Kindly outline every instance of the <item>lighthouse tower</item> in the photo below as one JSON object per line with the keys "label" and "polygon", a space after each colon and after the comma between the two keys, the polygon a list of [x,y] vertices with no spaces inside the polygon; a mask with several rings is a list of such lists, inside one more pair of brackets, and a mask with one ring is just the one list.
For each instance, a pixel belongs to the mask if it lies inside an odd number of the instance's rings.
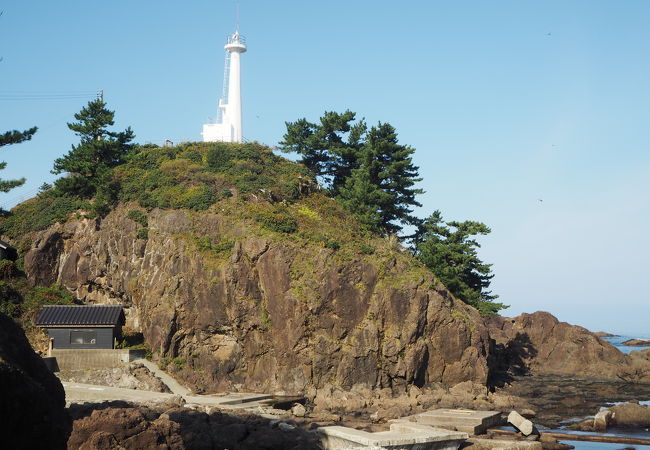
{"label": "lighthouse tower", "polygon": [[218,106],[218,117],[216,123],[204,124],[202,134],[204,142],[228,142],[243,143],[242,123],[240,54],[246,52],[245,38],[237,31],[232,35],[228,36],[226,45],[224,47],[226,51],[226,61],[224,69],[224,77],[223,94]]}

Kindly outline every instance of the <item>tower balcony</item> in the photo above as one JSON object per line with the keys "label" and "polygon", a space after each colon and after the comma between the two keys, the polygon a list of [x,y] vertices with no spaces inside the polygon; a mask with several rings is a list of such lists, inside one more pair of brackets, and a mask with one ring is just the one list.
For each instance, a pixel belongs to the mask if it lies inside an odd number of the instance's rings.
{"label": "tower balcony", "polygon": [[237,32],[233,35],[227,36],[227,42],[224,48],[231,52],[237,52],[242,53],[247,51],[246,43],[246,38]]}

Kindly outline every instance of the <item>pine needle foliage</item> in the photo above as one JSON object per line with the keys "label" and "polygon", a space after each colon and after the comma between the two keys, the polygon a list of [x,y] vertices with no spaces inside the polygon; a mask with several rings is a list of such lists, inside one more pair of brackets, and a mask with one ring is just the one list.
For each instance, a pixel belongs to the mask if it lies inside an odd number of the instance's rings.
{"label": "pine needle foliage", "polygon": [[[31,139],[37,130],[37,127],[33,127],[24,131],[12,130],[0,135],[0,147],[20,143]],[[25,181],[25,178],[14,180],[0,180],[0,191],[5,193],[16,187],[23,185]],[[6,162],[0,162],[0,170],[6,169]]]}
{"label": "pine needle foliage", "polygon": [[364,120],[354,122],[356,114],[348,110],[343,113],[325,112],[317,124],[303,118],[295,122],[286,122],[287,131],[280,145],[281,151],[299,153],[301,161],[324,184],[331,196],[337,198],[364,223],[377,232],[388,234],[401,232],[403,225],[415,225],[420,222],[412,214],[414,206],[421,206],[415,197],[424,191],[413,186],[419,181],[418,168],[412,161],[413,148],[400,144],[394,127],[387,123],[381,123],[369,129]]}
{"label": "pine needle foliage", "polygon": [[112,172],[114,168],[125,162],[126,155],[132,150],[134,134],[130,127],[120,132],[110,131],[109,127],[114,126],[114,112],[106,108],[106,102],[99,98],[90,102],[79,112],[74,115],[77,122],[68,123],[68,128],[73,131],[80,139],[79,144],[73,145],[71,150],[64,156],[56,159],[54,163],[52,173],[56,174],[67,173],[67,177],[58,179],[55,185],[58,190],[67,195],[79,198],[94,198],[93,208],[96,214],[102,214],[106,212],[110,203],[115,201],[117,187],[112,181]]}
{"label": "pine needle foliage", "polygon": [[440,211],[435,211],[432,215],[425,219],[416,235],[416,255],[457,298],[475,307],[484,315],[496,314],[500,310],[508,307],[503,304],[494,301],[499,297],[488,290],[492,279],[491,264],[486,264],[479,259],[477,250],[481,246],[474,237],[478,235],[486,235],[491,232],[490,228],[480,222],[472,221],[456,222],[458,221],[444,222]]}

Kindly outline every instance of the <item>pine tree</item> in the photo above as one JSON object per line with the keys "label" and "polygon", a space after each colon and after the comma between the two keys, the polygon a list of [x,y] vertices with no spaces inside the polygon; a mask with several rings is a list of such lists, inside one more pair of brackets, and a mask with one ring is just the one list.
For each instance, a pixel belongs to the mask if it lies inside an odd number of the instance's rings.
{"label": "pine tree", "polygon": [[396,131],[389,123],[379,124],[369,130],[364,120],[354,122],[355,114],[348,110],[343,113],[325,112],[319,123],[312,123],[304,119],[287,123],[287,132],[280,144],[283,151],[298,153],[302,157],[301,161],[324,183],[331,196],[338,198],[365,223],[372,229],[379,232],[396,233],[402,230],[402,225],[411,225],[420,223],[412,214],[412,207],[421,206],[414,198],[424,191],[413,187],[419,180],[417,167],[413,165],[411,157],[415,149],[398,144]]}
{"label": "pine tree", "polygon": [[109,131],[108,127],[114,125],[114,112],[107,109],[106,104],[101,98],[91,101],[78,113],[73,116],[78,122],[68,123],[68,128],[75,132],[80,138],[80,143],[72,148],[66,155],[55,160],[52,173],[57,174],[67,172],[70,176],[58,179],[55,186],[66,194],[88,198],[97,194],[104,202],[109,194],[112,173],[112,169],[123,162],[127,153],[131,150],[134,134],[130,127],[122,132]]}
{"label": "pine tree", "polygon": [[[33,127],[22,132],[15,130],[6,132],[0,136],[0,147],[7,145],[17,144],[27,140],[30,140],[37,130],[37,127]],[[0,192],[7,192],[16,187],[23,185],[25,181],[25,177],[17,180],[0,180]],[[6,168],[6,162],[0,162],[0,170]]]}
{"label": "pine tree", "polygon": [[469,221],[459,222],[453,221],[444,223],[440,211],[436,211],[423,222],[416,236],[416,256],[430,269],[455,297],[475,307],[484,315],[494,314],[508,306],[494,301],[499,297],[488,290],[493,276],[491,272],[491,264],[486,264],[479,259],[477,252],[480,245],[473,237],[477,235],[486,235],[491,232],[490,228],[481,222]]}
{"label": "pine tree", "polygon": [[363,120],[357,123],[353,123],[356,114],[348,110],[343,113],[325,112],[318,124],[310,122],[304,118],[294,122],[286,122],[287,130],[280,144],[281,151],[298,153],[301,157],[300,162],[310,169],[325,185],[335,193],[356,166],[357,155],[365,129],[365,124]]}
{"label": "pine tree", "polygon": [[402,230],[402,225],[415,225],[419,220],[412,215],[413,207],[422,205],[414,199],[423,190],[412,187],[422,179],[418,177],[418,167],[413,164],[411,156],[415,149],[398,143],[396,130],[388,123],[379,123],[377,127],[372,127],[367,133],[363,144],[357,155],[357,168],[353,169],[339,192],[339,197],[352,211],[363,211],[362,220],[375,230],[381,232],[396,233]]}

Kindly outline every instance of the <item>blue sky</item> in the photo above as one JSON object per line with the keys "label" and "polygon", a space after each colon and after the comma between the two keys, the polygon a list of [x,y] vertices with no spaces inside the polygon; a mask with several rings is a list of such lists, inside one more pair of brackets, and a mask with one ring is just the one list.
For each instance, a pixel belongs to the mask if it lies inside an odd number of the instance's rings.
{"label": "blue sky", "polygon": [[[650,109],[650,26],[650,3],[643,1],[393,1],[371,0],[317,2],[294,0],[240,1],[240,26],[250,49],[242,58],[244,137],[274,146],[282,137],[285,122],[304,117],[315,120],[326,110],[352,110],[369,122],[387,121],[397,128],[401,142],[416,148],[415,159],[423,178],[420,217],[440,208],[447,220],[480,220],[492,227],[492,234],[482,239],[481,258],[494,264],[493,290],[509,305],[508,315],[547,309],[561,319],[590,328],[649,335],[650,297],[646,288],[650,221],[650,161],[647,138]],[[101,88],[120,128],[132,126],[139,142],[200,140],[201,125],[215,114],[223,73],[223,42],[236,26],[235,1],[16,1],[2,1],[0,28],[0,130],[40,127],[32,142],[4,148],[1,157],[8,165],[1,178],[27,177],[27,185],[0,196],[0,205],[7,207],[33,194],[41,183],[55,179],[49,172],[54,159],[67,152],[76,139],[64,124]],[[79,94],[80,98],[25,100],[24,95]],[[22,94],[23,100],[7,99]]]}

